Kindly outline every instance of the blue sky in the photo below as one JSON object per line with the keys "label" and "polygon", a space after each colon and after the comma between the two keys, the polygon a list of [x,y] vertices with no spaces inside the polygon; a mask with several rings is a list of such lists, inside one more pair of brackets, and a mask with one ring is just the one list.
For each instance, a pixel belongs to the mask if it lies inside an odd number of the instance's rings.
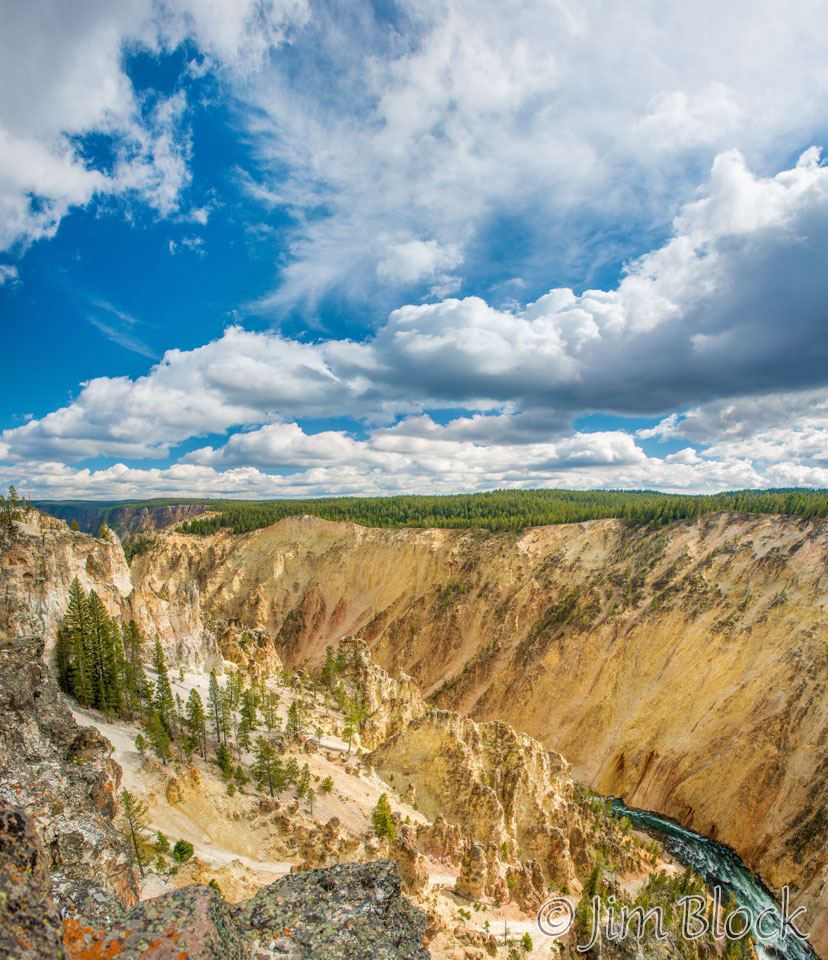
{"label": "blue sky", "polygon": [[702,491],[751,486],[828,486],[827,280],[828,170],[820,157],[828,126],[824,20],[813,3],[705,4],[665,11],[637,1],[613,11],[598,3],[327,3],[310,0],[252,0],[210,5],[191,0],[14,4],[4,0],[0,66],[0,312],[4,338],[0,478],[34,497],[301,496],[480,490],[498,487],[620,487]]}

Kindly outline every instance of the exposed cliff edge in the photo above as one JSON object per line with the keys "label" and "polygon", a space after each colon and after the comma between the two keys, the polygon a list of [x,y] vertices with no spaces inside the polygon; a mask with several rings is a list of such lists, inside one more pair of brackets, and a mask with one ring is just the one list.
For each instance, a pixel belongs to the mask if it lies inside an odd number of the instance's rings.
{"label": "exposed cliff edge", "polygon": [[127,842],[114,825],[121,768],[110,758],[111,746],[94,727],[80,727],[74,719],[43,660],[43,643],[38,639],[19,639],[0,642],[0,801],[24,810],[33,820],[43,845],[49,870],[83,882],[94,876],[106,891],[126,903],[134,903],[139,893]]}
{"label": "exposed cliff edge", "polygon": [[824,523],[777,517],[742,517],[725,514],[674,524],[658,530],[632,529],[613,519],[532,529],[521,535],[429,530],[381,530],[306,518],[287,520],[249,534],[200,537],[170,534],[132,563],[133,580],[155,592],[197,582],[201,606],[248,629],[265,628],[276,638],[280,655],[293,666],[321,662],[326,645],[349,633],[364,636],[379,664],[412,675],[426,693],[440,690],[439,702],[478,719],[503,719],[567,757],[576,777],[600,793],[621,795],[631,805],[659,811],[731,846],[776,890],[790,882],[808,908],[814,943],[828,951],[828,855],[824,812],[828,807],[828,659],[828,532]]}

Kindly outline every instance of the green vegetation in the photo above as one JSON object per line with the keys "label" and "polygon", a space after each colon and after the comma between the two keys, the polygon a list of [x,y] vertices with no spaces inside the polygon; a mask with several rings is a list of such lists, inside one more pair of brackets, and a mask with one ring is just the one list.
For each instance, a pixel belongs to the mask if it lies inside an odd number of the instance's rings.
{"label": "green vegetation", "polygon": [[[131,721],[136,713],[143,717],[145,707],[153,697],[141,663],[143,640],[134,621],[121,627],[115,618],[108,615],[102,601],[93,590],[87,596],[76,577],[70,585],[68,607],[57,638],[56,653],[59,686],[84,706],[102,710],[109,716],[118,716]],[[168,686],[162,693],[167,697]]]}
{"label": "green vegetation", "polygon": [[189,859],[193,856],[194,848],[192,844],[185,840],[179,839],[175,844],[172,850],[173,857],[180,863]]}
{"label": "green vegetation", "polygon": [[778,489],[766,491],[749,490],[707,495],[675,495],[649,491],[502,490],[483,493],[446,496],[410,496],[262,501],[215,501],[208,503],[212,515],[183,523],[179,529],[183,532],[205,535],[227,528],[238,534],[267,526],[283,518],[308,515],[335,521],[349,521],[376,527],[414,527],[479,528],[491,531],[520,530],[530,526],[574,522],[613,517],[630,523],[656,526],[720,511],[761,514],[783,514],[807,519],[828,517],[828,490]]}
{"label": "green vegetation", "polygon": [[390,806],[386,793],[382,793],[373,814],[373,820],[375,835],[379,838],[386,837],[390,840],[394,839],[396,828],[394,823]]}
{"label": "green vegetation", "polygon": [[144,876],[142,856],[140,848],[141,842],[145,840],[147,835],[146,820],[148,809],[145,803],[137,799],[130,791],[123,789],[120,794],[120,815],[125,834],[130,841],[141,877]]}

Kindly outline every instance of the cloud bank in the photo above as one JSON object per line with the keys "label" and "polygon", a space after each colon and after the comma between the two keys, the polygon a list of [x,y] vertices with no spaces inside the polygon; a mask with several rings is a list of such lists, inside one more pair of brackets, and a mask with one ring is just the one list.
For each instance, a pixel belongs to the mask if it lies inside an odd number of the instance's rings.
{"label": "cloud bank", "polygon": [[[75,401],[47,415],[2,433],[0,459],[30,473],[38,489],[138,490],[140,475],[156,493],[186,481],[195,490],[264,494],[425,489],[483,489],[497,485],[649,486],[676,489],[828,483],[824,440],[828,434],[825,309],[828,281],[818,268],[828,245],[828,171],[812,148],[793,167],[772,177],[756,177],[736,151],[717,156],[703,194],[678,212],[672,237],[661,247],[631,263],[618,287],[609,291],[557,289],[520,309],[498,309],[475,297],[401,307],[367,340],[328,339],[309,344],[280,334],[229,327],[220,338],[192,351],[171,350],[143,378],[98,378],[84,385]],[[578,416],[597,411],[663,418],[657,426],[644,430],[581,432],[571,425]],[[121,467],[78,471],[62,465],[95,457],[149,459],[179,456],[174,466],[146,471]],[[362,421],[367,436],[360,439],[339,429],[308,433],[294,421],[338,417],[344,412]],[[646,440],[687,440],[686,449],[659,457],[643,451]],[[195,437],[230,433],[226,441],[177,454],[176,446]],[[440,423],[431,412],[459,408],[477,412]]]}

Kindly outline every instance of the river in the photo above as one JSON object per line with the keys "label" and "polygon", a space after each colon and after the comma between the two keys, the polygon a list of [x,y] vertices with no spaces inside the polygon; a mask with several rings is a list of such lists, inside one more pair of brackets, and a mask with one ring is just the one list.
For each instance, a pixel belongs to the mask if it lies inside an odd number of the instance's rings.
{"label": "river", "polygon": [[[690,867],[712,887],[718,884],[726,891],[723,899],[727,902],[727,894],[732,892],[739,905],[747,908],[755,918],[767,908],[775,911],[774,918],[780,918],[779,905],[758,879],[732,850],[708,838],[695,833],[670,820],[649,812],[630,809],[618,799],[610,799],[614,815],[628,817],[634,826],[656,836],[679,862]],[[759,960],[815,960],[816,956],[810,948],[792,934],[783,939],[776,937],[763,943],[757,937],[756,949]],[[767,922],[766,929],[779,926],[778,919],[773,923]]]}

